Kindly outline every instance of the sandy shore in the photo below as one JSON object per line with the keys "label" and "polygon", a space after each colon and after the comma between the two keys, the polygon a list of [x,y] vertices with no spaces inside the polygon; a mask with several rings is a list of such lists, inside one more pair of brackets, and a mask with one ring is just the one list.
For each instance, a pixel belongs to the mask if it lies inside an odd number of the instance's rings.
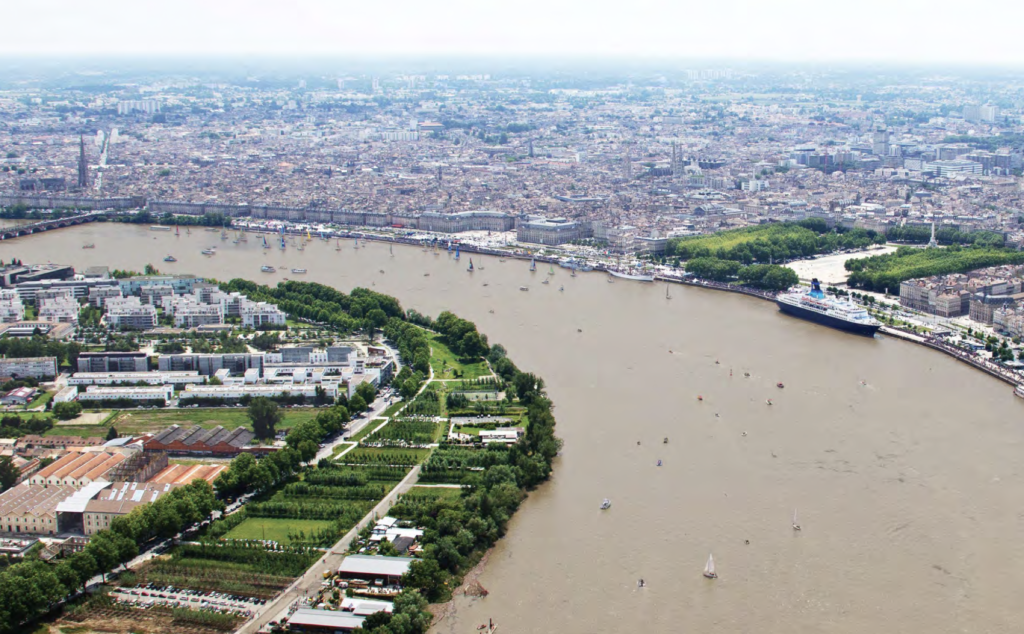
{"label": "sandy shore", "polygon": [[846,261],[852,259],[859,259],[894,252],[897,247],[887,245],[858,252],[826,256],[811,260],[802,260],[786,265],[796,272],[800,279],[808,281],[815,277],[825,284],[836,284],[845,283],[849,274],[844,267]]}
{"label": "sandy shore", "polygon": [[434,618],[431,624],[432,629],[448,617],[455,614],[456,607],[454,597],[464,595],[476,596],[479,600],[478,592],[480,588],[477,580],[483,572],[493,551],[493,547],[483,555],[478,563],[466,573],[460,586],[452,592],[453,599],[445,603],[431,604],[428,609],[433,613]]}

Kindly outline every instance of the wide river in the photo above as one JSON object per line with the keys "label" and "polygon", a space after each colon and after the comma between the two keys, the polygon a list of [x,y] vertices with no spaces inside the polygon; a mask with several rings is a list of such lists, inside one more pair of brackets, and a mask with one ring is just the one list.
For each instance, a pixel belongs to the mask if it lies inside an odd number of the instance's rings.
{"label": "wide river", "polygon": [[[551,483],[531,493],[493,554],[480,582],[491,592],[486,599],[457,598],[456,615],[436,629],[468,634],[490,618],[505,632],[599,633],[716,631],[733,633],[1024,632],[1024,514],[1024,429],[1021,403],[1006,385],[936,352],[887,337],[861,338],[782,315],[772,303],[720,292],[674,286],[667,300],[664,285],[606,281],[604,274],[530,273],[525,262],[473,256],[476,272],[446,255],[389,245],[313,242],[304,249],[264,250],[255,238],[237,246],[201,229],[180,236],[136,226],[91,224],[0,243],[0,258],[140,270],[149,262],[164,272],[274,282],[286,277],[321,282],[348,291],[359,285],[397,296],[405,306],[435,315],[446,308],[477,323],[481,331],[506,346],[519,367],[544,376],[565,446]],[[709,553],[713,552],[720,577],[711,582],[700,575]],[[205,258],[199,250],[217,245],[218,255]],[[263,263],[278,267],[276,275],[259,272]],[[597,508],[605,496],[614,502],[607,512]],[[794,510],[804,530],[791,529]],[[173,265],[160,261],[169,253],[179,258]],[[309,269],[304,277],[287,271],[298,267]]]}

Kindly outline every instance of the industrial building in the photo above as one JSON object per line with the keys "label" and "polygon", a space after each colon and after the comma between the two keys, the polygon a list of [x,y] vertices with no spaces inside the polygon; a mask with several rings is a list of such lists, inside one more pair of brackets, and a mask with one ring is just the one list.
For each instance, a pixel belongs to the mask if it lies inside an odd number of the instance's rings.
{"label": "industrial building", "polygon": [[198,426],[186,428],[177,425],[173,425],[167,429],[144,441],[143,444],[145,452],[160,451],[175,455],[196,455],[233,456],[239,454],[256,437],[253,432],[242,427],[230,431],[221,426],[208,430]]}

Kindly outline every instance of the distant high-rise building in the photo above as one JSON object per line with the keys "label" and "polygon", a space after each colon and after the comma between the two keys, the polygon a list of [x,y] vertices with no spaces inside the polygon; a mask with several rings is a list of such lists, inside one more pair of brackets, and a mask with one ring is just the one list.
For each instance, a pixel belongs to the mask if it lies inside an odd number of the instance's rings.
{"label": "distant high-rise building", "polygon": [[889,153],[889,147],[890,137],[888,129],[877,129],[873,134],[873,139],[872,150],[873,154],[880,156],[887,156]]}
{"label": "distant high-rise building", "polygon": [[297,85],[298,89],[302,90],[306,88],[307,84],[305,79],[300,79]]}
{"label": "distant high-rise building", "polygon": [[88,187],[88,166],[86,160],[84,140],[84,135],[80,135],[80,149],[78,161],[78,188],[84,188]]}
{"label": "distant high-rise building", "polygon": [[380,85],[379,78],[373,76],[372,81],[372,91],[375,93],[380,91]]}
{"label": "distant high-rise building", "polygon": [[633,172],[631,158],[629,150],[627,148],[625,155],[625,175],[627,180],[633,180]]}
{"label": "distant high-rise building", "polygon": [[534,150],[533,141],[531,138],[528,143],[528,154],[530,158],[534,158]]}

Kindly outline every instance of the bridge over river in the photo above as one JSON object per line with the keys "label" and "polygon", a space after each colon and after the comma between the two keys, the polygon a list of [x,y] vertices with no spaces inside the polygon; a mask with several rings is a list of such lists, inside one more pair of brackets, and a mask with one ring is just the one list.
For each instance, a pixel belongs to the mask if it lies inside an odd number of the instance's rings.
{"label": "bridge over river", "polygon": [[0,228],[0,240],[7,240],[19,237],[85,223],[94,221],[112,212],[104,210],[87,212],[79,215],[40,221],[34,223]]}

